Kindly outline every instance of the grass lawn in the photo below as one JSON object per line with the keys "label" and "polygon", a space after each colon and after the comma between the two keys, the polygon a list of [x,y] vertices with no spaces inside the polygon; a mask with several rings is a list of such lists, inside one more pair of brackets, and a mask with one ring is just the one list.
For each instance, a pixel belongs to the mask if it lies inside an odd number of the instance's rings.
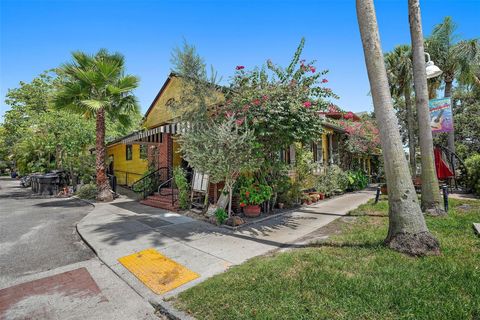
{"label": "grass lawn", "polygon": [[[387,203],[384,199],[376,205],[371,202],[356,209],[350,214],[358,216],[354,222],[335,222],[342,231],[324,244],[304,249],[298,249],[269,256],[254,258],[241,265],[233,267],[225,273],[214,277],[180,294],[174,302],[177,307],[200,319],[417,319],[480,319],[480,239],[473,233],[472,222],[480,222],[480,201],[455,200],[451,199],[448,218],[427,218],[429,229],[441,242],[442,255],[419,258],[412,258],[388,249],[381,244],[387,233]],[[462,204],[469,204],[468,211],[458,207]]]}

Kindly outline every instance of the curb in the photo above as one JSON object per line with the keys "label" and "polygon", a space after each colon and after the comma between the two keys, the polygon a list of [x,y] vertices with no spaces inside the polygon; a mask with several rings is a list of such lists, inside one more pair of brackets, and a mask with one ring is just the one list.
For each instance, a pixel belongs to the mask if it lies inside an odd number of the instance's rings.
{"label": "curb", "polygon": [[194,320],[194,318],[181,311],[176,309],[169,303],[160,299],[162,298],[157,299],[160,301],[154,301],[145,297],[134,287],[130,283],[125,280],[114,270],[100,257],[95,249],[85,238],[79,230],[78,225],[84,220],[91,214],[92,214],[96,207],[94,202],[93,203],[75,196],[71,198],[76,198],[93,206],[95,208],[84,217],[75,225],[75,229],[77,233],[85,244],[93,251],[98,259],[106,266],[120,279],[132,289],[136,293],[143,299],[147,301],[154,309],[171,320]]}

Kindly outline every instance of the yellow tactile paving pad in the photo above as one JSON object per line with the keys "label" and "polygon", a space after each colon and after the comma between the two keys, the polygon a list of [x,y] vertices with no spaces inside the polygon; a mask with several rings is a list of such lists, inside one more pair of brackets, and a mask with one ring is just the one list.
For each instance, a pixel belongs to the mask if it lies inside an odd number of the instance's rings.
{"label": "yellow tactile paving pad", "polygon": [[199,277],[199,275],[174,261],[162,255],[154,249],[150,248],[130,255],[119,258],[118,261],[156,294],[163,294]]}

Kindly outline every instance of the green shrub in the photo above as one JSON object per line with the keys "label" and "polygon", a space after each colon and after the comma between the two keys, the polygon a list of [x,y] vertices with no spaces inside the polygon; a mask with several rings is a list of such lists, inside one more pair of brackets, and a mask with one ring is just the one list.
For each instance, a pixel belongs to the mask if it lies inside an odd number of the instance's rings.
{"label": "green shrub", "polygon": [[475,194],[480,195],[480,154],[476,154],[466,159],[465,164],[467,168],[468,180],[469,185],[472,189]]}
{"label": "green shrub", "polygon": [[252,178],[246,178],[244,184],[240,188],[240,206],[251,205],[259,205],[266,201],[270,199],[272,195],[272,188],[265,184],[257,182]]}
{"label": "green shrub", "polygon": [[79,189],[76,194],[79,197],[82,199],[93,200],[95,200],[97,195],[97,188],[95,184],[86,184],[79,188]]}
{"label": "green shrub", "polygon": [[175,179],[175,183],[178,189],[178,200],[180,209],[188,209],[189,207],[189,198],[190,186],[189,186],[185,170],[183,168],[179,167],[175,167],[173,171],[174,179]]}
{"label": "green shrub", "polygon": [[221,208],[217,208],[214,213],[217,220],[218,224],[223,224],[228,217],[228,215],[225,209]]}
{"label": "green shrub", "polygon": [[361,190],[367,187],[368,183],[368,178],[364,172],[360,170],[357,170],[353,171],[348,171],[347,173],[348,181],[348,185],[347,189],[353,191],[357,190]]}
{"label": "green shrub", "polygon": [[347,188],[349,183],[349,179],[347,174],[341,168],[336,165],[332,165],[328,167],[324,175],[319,176],[315,184],[315,188],[317,191],[326,195],[331,195],[337,193],[343,193]]}

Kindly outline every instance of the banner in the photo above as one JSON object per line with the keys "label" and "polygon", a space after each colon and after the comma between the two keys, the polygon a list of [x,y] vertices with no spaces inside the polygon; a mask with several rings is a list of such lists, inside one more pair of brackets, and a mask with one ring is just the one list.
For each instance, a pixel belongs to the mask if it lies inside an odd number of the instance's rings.
{"label": "banner", "polygon": [[429,101],[430,117],[431,121],[430,124],[432,133],[449,132],[453,131],[453,116],[451,106],[451,98],[443,98],[439,99],[433,99]]}

